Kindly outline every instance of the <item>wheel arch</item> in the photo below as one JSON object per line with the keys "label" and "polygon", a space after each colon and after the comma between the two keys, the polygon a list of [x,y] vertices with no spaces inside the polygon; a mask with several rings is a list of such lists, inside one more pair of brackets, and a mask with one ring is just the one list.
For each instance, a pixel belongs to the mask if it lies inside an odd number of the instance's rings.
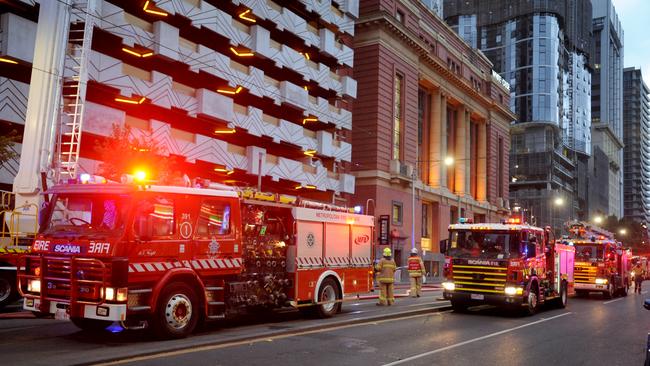
{"label": "wheel arch", "polygon": [[338,273],[332,270],[327,270],[320,275],[315,287],[313,298],[313,302],[316,303],[318,302],[318,295],[320,287],[323,281],[328,278],[332,278],[338,286],[338,288],[342,298],[344,293],[343,290],[344,290],[343,283]]}
{"label": "wheel arch", "polygon": [[174,282],[182,282],[188,284],[192,289],[196,290],[196,294],[199,299],[199,303],[201,312],[205,312],[207,308],[205,293],[205,287],[202,281],[195,271],[188,268],[177,268],[171,270],[164,274],[160,281],[153,288],[150,304],[152,313],[155,311],[160,295],[165,287]]}

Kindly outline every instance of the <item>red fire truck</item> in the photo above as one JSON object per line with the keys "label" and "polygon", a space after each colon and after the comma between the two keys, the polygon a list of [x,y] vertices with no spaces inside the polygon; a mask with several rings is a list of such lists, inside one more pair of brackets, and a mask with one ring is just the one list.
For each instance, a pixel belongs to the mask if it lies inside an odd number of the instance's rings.
{"label": "red fire truck", "polygon": [[213,183],[204,188],[147,185],[89,184],[54,185],[47,193],[52,196],[40,219],[41,226],[32,246],[32,254],[23,257],[18,276],[25,309],[54,315],[58,319],[69,319],[81,329],[101,330],[117,320],[126,328],[150,326],[157,335],[167,338],[187,336],[200,321],[225,318],[237,314],[263,308],[291,307],[309,310],[325,318],[339,312],[344,294],[368,292],[372,287],[373,217],[355,214],[344,208],[301,200],[291,196],[247,191],[239,192],[228,186]]}
{"label": "red fire truck", "polygon": [[551,231],[521,223],[519,218],[512,218],[501,224],[475,224],[465,222],[449,226],[450,236],[445,265],[446,280],[443,284],[444,298],[450,300],[455,311],[463,311],[468,307],[486,304],[524,311],[530,314],[535,313],[541,304],[553,302],[560,307],[566,307],[568,295],[573,294],[573,273],[574,247],[557,243],[548,238]]}
{"label": "red fire truck", "polygon": [[587,295],[591,292],[601,292],[605,297],[610,298],[620,295],[626,296],[630,285],[629,278],[631,254],[629,250],[623,248],[621,243],[615,240],[613,234],[601,228],[581,222],[574,222],[569,225],[569,236],[561,241],[573,244],[576,250],[575,275],[575,283],[576,293],[581,296]]}

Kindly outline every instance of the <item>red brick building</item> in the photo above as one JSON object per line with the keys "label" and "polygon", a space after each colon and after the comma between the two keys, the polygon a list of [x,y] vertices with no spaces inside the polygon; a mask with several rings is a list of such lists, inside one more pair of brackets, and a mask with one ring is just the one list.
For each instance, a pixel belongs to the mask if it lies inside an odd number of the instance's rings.
{"label": "red brick building", "polygon": [[[423,250],[428,261],[440,260],[439,241],[447,237],[447,226],[461,217],[473,218],[478,222],[495,222],[508,212],[508,176],[509,126],[516,117],[509,109],[510,88],[492,69],[492,64],[482,53],[470,47],[436,14],[418,0],[365,0],[360,3],[360,17],[357,23],[354,44],[355,59],[354,76],[358,83],[358,92],[353,115],[352,165],[356,180],[356,191],[351,203],[367,207],[368,212],[377,216],[388,215],[390,239],[384,244],[393,247],[398,265],[403,265],[412,245]],[[439,272],[435,261],[430,271],[434,275]]]}

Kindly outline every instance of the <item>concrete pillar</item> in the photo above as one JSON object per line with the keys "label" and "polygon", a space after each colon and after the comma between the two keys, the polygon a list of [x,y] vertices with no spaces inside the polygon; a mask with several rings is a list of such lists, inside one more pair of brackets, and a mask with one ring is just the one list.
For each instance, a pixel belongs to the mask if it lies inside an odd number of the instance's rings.
{"label": "concrete pillar", "polygon": [[16,207],[29,205],[23,213],[36,213],[36,207],[40,206],[40,172],[48,172],[54,154],[56,141],[55,136],[57,125],[61,91],[61,81],[60,77],[63,73],[69,23],[69,0],[62,1],[42,1],[40,6],[28,100],[19,169],[13,184],[13,189],[16,194]]}
{"label": "concrete pillar", "polygon": [[467,146],[468,146],[467,139],[468,135],[467,131],[466,110],[464,106],[460,106],[456,115],[456,121],[454,168],[454,193],[461,196],[464,196],[466,192],[466,177],[468,161]]}
{"label": "concrete pillar", "polygon": [[478,124],[477,149],[477,159],[478,157],[477,166],[477,194],[476,201],[487,201],[487,122],[484,121]]}
{"label": "concrete pillar", "polygon": [[471,144],[473,143],[471,134],[471,112],[469,109],[465,109],[465,129],[466,133],[465,144],[465,159],[466,157],[465,166],[465,188],[464,192],[469,195],[472,193],[471,188],[472,173],[471,166],[471,159],[475,158],[471,155]]}
{"label": "concrete pillar", "polygon": [[[444,160],[447,155],[447,98],[445,93],[441,91],[440,96],[440,108],[439,112],[440,120],[440,146],[439,150],[441,159]],[[447,171],[448,167],[442,163],[439,165],[440,183],[440,187],[447,187]]]}
{"label": "concrete pillar", "polygon": [[442,116],[440,111],[441,107],[441,101],[440,90],[432,91],[431,98],[431,109],[429,125],[429,165],[429,185],[436,188],[440,187],[442,183],[441,178],[442,171],[441,166],[444,166],[442,160],[445,154],[441,148],[441,141],[446,138],[442,133]]}

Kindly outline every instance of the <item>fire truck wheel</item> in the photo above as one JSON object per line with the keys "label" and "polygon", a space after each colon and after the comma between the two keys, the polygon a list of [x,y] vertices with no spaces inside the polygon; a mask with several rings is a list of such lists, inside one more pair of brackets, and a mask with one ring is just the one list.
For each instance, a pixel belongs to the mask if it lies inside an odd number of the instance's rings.
{"label": "fire truck wheel", "polygon": [[104,330],[107,327],[113,323],[111,321],[92,319],[82,318],[78,318],[74,317],[76,318],[71,318],[72,323],[79,328],[85,331],[92,332],[96,332]]}
{"label": "fire truck wheel", "polygon": [[13,273],[6,271],[0,271],[0,309],[1,309],[17,300],[19,296],[16,287],[15,289],[16,279]]}
{"label": "fire truck wheel", "polygon": [[567,304],[568,301],[567,286],[566,282],[563,281],[561,284],[559,297],[556,301],[556,304],[558,308],[565,308]]}
{"label": "fire truck wheel", "polygon": [[337,285],[331,278],[327,278],[322,283],[319,289],[318,296],[318,301],[319,303],[316,307],[317,315],[321,318],[329,318],[336,314],[340,309],[341,303],[336,301],[342,299]]}
{"label": "fire truck wheel", "polygon": [[609,285],[608,286],[608,290],[602,293],[605,299],[610,299],[614,297],[615,297],[616,294],[613,288],[614,288],[614,283],[610,281]]}
{"label": "fire truck wheel", "polygon": [[629,287],[627,281],[626,281],[620,291],[620,295],[624,297],[628,295],[628,291]]}
{"label": "fire truck wheel", "polygon": [[537,287],[532,287],[531,290],[528,295],[527,300],[527,305],[525,309],[525,313],[529,315],[533,315],[537,312],[539,305],[539,300]]}
{"label": "fire truck wheel", "polygon": [[165,287],[159,298],[156,311],[151,322],[151,326],[155,335],[162,338],[183,338],[189,335],[197,325],[200,312],[199,310],[197,297],[194,291],[187,284],[180,282],[175,282]]}

